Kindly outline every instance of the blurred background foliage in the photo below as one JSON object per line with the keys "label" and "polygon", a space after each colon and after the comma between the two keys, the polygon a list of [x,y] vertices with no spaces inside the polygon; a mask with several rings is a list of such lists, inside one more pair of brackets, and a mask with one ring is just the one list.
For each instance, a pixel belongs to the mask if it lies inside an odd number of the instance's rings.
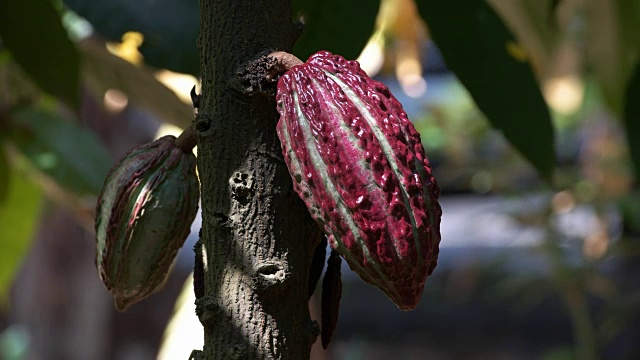
{"label": "blurred background foliage", "polygon": [[[640,158],[640,3],[633,0],[497,0],[447,1],[425,0],[293,0],[292,20],[304,22],[304,31],[293,51],[303,59],[322,48],[359,61],[368,74],[386,83],[404,105],[422,138],[442,190],[443,222],[439,268],[427,283],[423,303],[414,312],[400,313],[381,295],[346,272],[341,318],[334,343],[326,353],[314,347],[313,359],[472,359],[481,358],[556,359],[639,358],[640,268],[640,198],[638,186]],[[198,1],[170,0],[135,2],[121,0],[2,0],[0,8],[0,359],[115,359],[182,358],[203,343],[187,278],[194,258],[187,245],[165,289],[124,314],[116,313],[94,269],[93,217],[96,198],[110,165],[129,148],[168,133],[178,134],[194,118],[188,91],[198,82],[199,62],[196,41],[199,24]],[[312,316],[318,319],[316,299],[311,301]],[[175,303],[175,315],[167,327]]]}

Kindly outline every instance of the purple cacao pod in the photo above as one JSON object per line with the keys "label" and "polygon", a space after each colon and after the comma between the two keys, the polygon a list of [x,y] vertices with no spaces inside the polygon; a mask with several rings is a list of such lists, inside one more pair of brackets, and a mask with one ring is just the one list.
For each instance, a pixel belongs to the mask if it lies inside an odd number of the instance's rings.
{"label": "purple cacao pod", "polygon": [[165,136],[155,141],[132,149],[119,160],[110,171],[98,199],[96,219],[96,232],[97,244],[96,263],[99,274],[106,287],[114,296],[117,310],[123,311],[133,304],[147,297],[164,283],[177,254],[187,237],[197,212],[199,197],[199,184],[196,173],[196,159],[192,152],[176,147],[174,136]]}
{"label": "purple cacao pod", "polygon": [[311,56],[306,63],[291,68],[279,79],[277,97],[280,119],[276,127],[286,162],[294,183],[295,190],[305,203],[313,218],[324,228],[332,247],[342,255],[352,269],[365,281],[379,288],[402,310],[412,310],[419,302],[427,276],[431,274],[436,265],[440,238],[441,209],[438,202],[439,190],[418,134],[402,107],[385,85],[369,78],[356,61],[350,61],[322,50]]}

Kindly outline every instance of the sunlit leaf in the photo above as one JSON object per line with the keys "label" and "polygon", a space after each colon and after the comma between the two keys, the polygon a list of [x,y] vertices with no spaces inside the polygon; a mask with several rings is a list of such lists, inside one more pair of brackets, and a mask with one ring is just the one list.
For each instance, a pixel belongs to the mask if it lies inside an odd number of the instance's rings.
{"label": "sunlit leaf", "polygon": [[100,35],[112,41],[120,41],[123,34],[129,31],[136,31],[144,34],[144,41],[140,49],[146,63],[156,67],[195,75],[199,75],[199,55],[196,45],[199,23],[199,2],[194,0],[187,1],[177,0],[145,1],[110,0],[64,0],[65,5],[75,12],[89,21]]}
{"label": "sunlit leaf", "polygon": [[545,1],[535,0],[487,0],[487,3],[492,6],[515,36],[527,50],[531,58],[530,60],[536,72],[544,74],[544,70],[554,64],[551,60],[555,47],[558,33],[555,28],[552,20],[548,18],[549,14],[549,6]]}
{"label": "sunlit leaf", "polygon": [[626,128],[627,139],[631,157],[635,170],[636,184],[640,179],[640,62],[638,62],[633,75],[628,84],[626,91],[624,113],[624,120]]}
{"label": "sunlit leaf", "polygon": [[432,36],[443,55],[448,67],[453,71],[468,90],[479,108],[487,117],[493,127],[502,131],[504,135],[521,154],[532,163],[547,180],[551,178],[555,162],[554,143],[554,133],[549,111],[531,69],[526,50],[519,46],[510,32],[493,10],[483,1],[455,1],[421,0],[416,3],[421,14],[426,21]]}
{"label": "sunlit leaf", "polygon": [[[195,313],[195,299],[193,280],[193,274],[190,274],[186,280],[174,306],[173,314],[166,327],[164,332],[163,339],[158,352],[157,360],[171,360],[180,358],[184,354],[189,354],[192,349],[200,347],[204,340],[203,328],[199,325],[199,321]],[[188,333],[190,336],[183,336]]]}
{"label": "sunlit leaf", "polygon": [[8,298],[8,290],[23,259],[30,246],[36,227],[36,223],[39,217],[42,200],[42,190],[28,178],[24,173],[17,171],[12,172],[6,200],[0,206],[0,254],[0,305],[6,305]]}
{"label": "sunlit leaf", "polygon": [[11,53],[14,59],[33,79],[43,90],[59,98],[74,108],[78,107],[79,64],[78,53],[63,27],[58,13],[49,0],[2,0],[0,4],[0,36],[2,43]]}
{"label": "sunlit leaf", "polygon": [[111,165],[111,159],[98,138],[91,132],[74,123],[66,121],[54,113],[36,109],[24,109],[11,114],[10,123],[10,139],[17,149],[28,158],[35,168],[48,175],[60,185],[66,189],[80,195],[97,195],[101,189],[107,173]]}
{"label": "sunlit leaf", "polygon": [[348,59],[356,59],[373,33],[375,21],[379,6],[379,0],[292,0],[293,14],[297,18],[302,17],[305,24],[303,33],[294,46],[294,54],[304,61],[312,54],[320,50],[327,50],[340,55]]}
{"label": "sunlit leaf", "polygon": [[[174,93],[156,79],[148,69],[137,67],[111,54],[99,43],[89,40],[85,40],[78,45],[83,59],[83,79],[97,98],[102,98],[105,92],[110,89],[117,89],[123,92],[131,102],[145,109],[150,111],[163,120],[185,129],[191,122],[194,115],[192,106],[180,101]],[[184,88],[185,95],[191,88]]]}

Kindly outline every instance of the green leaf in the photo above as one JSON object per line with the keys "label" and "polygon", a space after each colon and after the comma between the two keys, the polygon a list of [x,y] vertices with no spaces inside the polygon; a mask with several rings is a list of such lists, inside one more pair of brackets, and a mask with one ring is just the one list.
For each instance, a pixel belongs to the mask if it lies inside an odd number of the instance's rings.
{"label": "green leaf", "polygon": [[585,10],[585,33],[587,46],[585,47],[589,68],[597,80],[609,108],[618,115],[622,113],[624,106],[623,102],[626,85],[635,64],[640,46],[640,23],[640,6],[636,0],[622,0],[600,1],[593,0],[586,3]]}
{"label": "green leaf", "polygon": [[556,13],[558,11],[561,1],[562,0],[551,0],[549,5],[548,8],[548,13],[549,19],[555,19]]}
{"label": "green leaf", "polygon": [[305,24],[303,33],[294,46],[294,54],[304,61],[312,54],[320,50],[326,50],[338,54],[350,60],[356,59],[372,35],[379,6],[379,0],[292,0],[293,14],[298,20],[302,16]]}
{"label": "green leaf", "polygon": [[8,191],[9,179],[9,173],[10,169],[5,152],[5,150],[2,143],[0,143],[0,205],[2,205],[6,199]]}
{"label": "green leaf", "polygon": [[19,151],[25,155],[37,169],[49,176],[64,188],[76,194],[83,195],[97,195],[100,191],[112,162],[110,157],[98,138],[91,132],[74,123],[65,121],[58,114],[37,109],[30,108],[15,112],[10,115],[10,135],[9,140],[13,142]]}
{"label": "green leaf", "polygon": [[42,192],[40,187],[32,182],[22,171],[12,171],[11,180],[8,191],[6,201],[0,205],[0,253],[0,304],[6,305],[8,301],[8,292],[17,271],[30,246],[36,227],[40,212],[42,201]]}
{"label": "green leaf", "polygon": [[[164,121],[171,123],[181,128],[186,128],[191,124],[194,114],[192,105],[183,102],[170,90],[155,78],[149,69],[144,67],[138,67],[108,52],[102,44],[91,40],[84,40],[79,45],[83,60],[83,79],[96,98],[102,99],[106,91],[114,88],[123,92],[131,102],[153,113]],[[190,88],[184,88],[185,94],[189,92]]]}
{"label": "green leaf", "polygon": [[2,43],[11,53],[14,59],[33,79],[41,89],[57,97],[72,107],[77,109],[79,102],[79,57],[76,49],[62,25],[58,13],[49,0],[2,0],[0,4],[0,36]]}
{"label": "green leaf", "polygon": [[637,184],[640,179],[640,61],[636,66],[635,71],[628,84],[626,91],[624,111],[624,120],[626,128],[626,134],[632,162],[635,169],[635,180]]}
{"label": "green leaf", "polygon": [[168,69],[197,76],[199,72],[199,54],[196,46],[199,24],[199,2],[195,0],[132,1],[124,0],[64,0],[65,5],[75,12],[89,21],[100,35],[112,41],[120,41],[123,34],[130,31],[136,31],[144,34],[144,42],[139,51],[144,55],[146,63],[155,67]]}
{"label": "green leaf", "polygon": [[487,2],[497,13],[518,40],[522,46],[526,48],[534,69],[539,73],[546,73],[545,70],[553,63],[552,59],[555,53],[557,42],[560,32],[556,30],[554,17],[549,18],[549,5],[546,1],[534,0],[487,0]]}
{"label": "green leaf", "polygon": [[551,179],[555,163],[554,134],[550,114],[524,52],[497,14],[483,1],[460,1],[418,0],[417,4],[420,13],[427,23],[431,34],[442,54],[448,66],[457,76],[470,93],[479,108],[487,117],[494,128],[501,130],[506,138],[547,180]]}
{"label": "green leaf", "polygon": [[571,346],[559,346],[546,351],[542,356],[540,360],[575,360],[575,349]]}

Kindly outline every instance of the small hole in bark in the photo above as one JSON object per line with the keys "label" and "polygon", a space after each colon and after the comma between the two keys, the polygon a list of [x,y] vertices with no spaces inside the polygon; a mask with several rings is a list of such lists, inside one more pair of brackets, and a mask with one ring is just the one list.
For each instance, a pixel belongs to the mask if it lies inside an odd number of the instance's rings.
{"label": "small hole in bark", "polygon": [[260,296],[270,296],[283,293],[282,292],[288,285],[289,275],[285,268],[287,264],[279,261],[266,261],[255,265],[254,264],[253,287]]}
{"label": "small hole in bark", "polygon": [[212,134],[213,133],[212,128],[211,120],[212,121],[210,117],[204,114],[199,114],[196,119],[196,122],[194,126],[197,135],[201,137],[207,136]]}
{"label": "small hole in bark", "polygon": [[196,124],[196,129],[201,132],[205,132],[205,131],[209,130],[210,126],[210,122],[200,121]]}
{"label": "small hole in bark", "polygon": [[225,225],[229,220],[229,217],[222,213],[214,213],[213,215],[214,221],[216,225],[221,226]]}
{"label": "small hole in bark", "polygon": [[257,270],[259,274],[268,276],[275,275],[280,269],[280,267],[276,264],[268,264],[260,266]]}

